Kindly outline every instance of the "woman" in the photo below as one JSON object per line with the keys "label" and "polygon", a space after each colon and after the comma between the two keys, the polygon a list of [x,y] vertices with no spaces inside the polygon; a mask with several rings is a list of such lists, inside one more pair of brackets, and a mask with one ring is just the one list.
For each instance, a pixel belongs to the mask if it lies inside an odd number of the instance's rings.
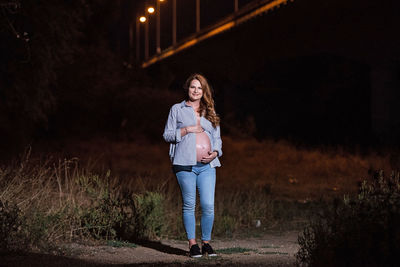
{"label": "woman", "polygon": [[[181,189],[183,202],[183,221],[189,243],[190,257],[200,257],[206,254],[209,256],[217,256],[209,243],[214,219],[214,197],[216,177],[216,172],[215,168],[221,166],[218,157],[222,156],[222,143],[220,135],[219,118],[215,111],[214,106],[211,89],[205,77],[199,74],[193,74],[185,81],[184,88],[187,94],[187,99],[172,106],[169,113],[163,136],[166,141],[170,143],[170,150],[169,154],[172,162],[174,171]],[[202,213],[201,219],[202,241],[202,247],[201,252],[195,238],[195,219],[196,187],[198,188]]]}

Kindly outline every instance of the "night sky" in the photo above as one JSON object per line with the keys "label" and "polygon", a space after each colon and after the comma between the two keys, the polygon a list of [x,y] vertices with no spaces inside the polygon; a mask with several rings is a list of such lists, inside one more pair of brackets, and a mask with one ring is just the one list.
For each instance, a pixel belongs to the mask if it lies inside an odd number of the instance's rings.
{"label": "night sky", "polygon": [[[136,39],[129,46],[129,28],[135,29],[134,23],[147,5],[155,5],[156,1],[132,1],[128,0],[110,1],[56,1],[36,5],[23,0],[17,8],[4,8],[1,19],[0,104],[0,134],[4,137],[0,147],[14,148],[17,143],[21,149],[34,138],[56,138],[62,136],[88,136],[92,134],[113,133],[143,129],[150,138],[162,142],[160,136],[169,106],[183,99],[182,85],[188,75],[194,72],[203,73],[209,80],[215,92],[216,108],[222,119],[221,127],[223,135],[234,135],[237,128],[244,129],[247,134],[258,139],[286,139],[297,143],[311,145],[379,145],[398,146],[400,142],[400,39],[398,32],[400,5],[398,1],[346,0],[296,0],[269,11],[219,35],[210,38],[144,69],[135,63]],[[201,0],[201,29],[213,24],[234,11],[234,0]],[[195,33],[195,0],[177,0],[177,43]],[[161,50],[170,47],[172,40],[172,1],[167,0],[161,4]],[[155,55],[155,15],[149,18],[149,56]],[[136,114],[144,113],[139,109],[156,100],[157,111],[145,119]],[[140,25],[140,62],[144,57],[144,26]],[[239,9],[253,1],[239,0]],[[153,127],[145,126],[148,120],[157,122]],[[21,39],[16,32],[28,34]]]}
{"label": "night sky", "polygon": [[[223,116],[232,116],[244,122],[250,118],[254,118],[257,125],[257,136],[294,137],[312,142],[319,140],[324,142],[357,143],[369,142],[372,135],[384,134],[379,138],[396,140],[400,131],[400,111],[398,103],[400,99],[400,39],[397,26],[400,25],[398,16],[399,4],[393,1],[298,0],[282,6],[237,27],[230,31],[199,44],[148,68],[148,72],[155,82],[174,90],[180,90],[180,85],[189,72],[199,71],[205,74],[211,81],[216,92],[218,111]],[[193,33],[195,26],[194,1],[178,1],[178,39]],[[219,16],[224,16],[222,10],[228,11],[233,1],[202,1],[201,20],[205,24],[212,23]],[[162,20],[162,48],[166,47],[170,41],[169,23]],[[173,80],[159,80],[164,76],[176,78]],[[154,53],[155,47],[150,46],[150,54]],[[162,10],[168,8],[168,3],[165,3]]]}

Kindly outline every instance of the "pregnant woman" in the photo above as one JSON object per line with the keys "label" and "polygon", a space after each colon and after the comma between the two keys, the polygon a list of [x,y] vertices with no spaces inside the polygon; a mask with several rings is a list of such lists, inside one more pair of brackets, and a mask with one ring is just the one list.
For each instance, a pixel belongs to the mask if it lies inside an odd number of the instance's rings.
{"label": "pregnant woman", "polygon": [[[189,242],[190,257],[201,257],[202,255],[217,256],[209,243],[211,239],[211,235],[214,218],[214,198],[216,178],[216,172],[215,168],[221,166],[220,162],[218,158],[222,155],[222,143],[220,135],[219,118],[215,111],[214,106],[211,89],[205,77],[199,74],[193,74],[185,82],[184,87],[186,94],[186,100],[176,104],[171,107],[163,136],[166,141],[170,143],[170,149],[169,154],[173,165],[173,169],[181,189],[183,202],[183,222]],[[196,225],[195,221],[196,187],[199,192],[202,215],[201,216],[202,246],[201,250],[196,241],[195,229]]]}

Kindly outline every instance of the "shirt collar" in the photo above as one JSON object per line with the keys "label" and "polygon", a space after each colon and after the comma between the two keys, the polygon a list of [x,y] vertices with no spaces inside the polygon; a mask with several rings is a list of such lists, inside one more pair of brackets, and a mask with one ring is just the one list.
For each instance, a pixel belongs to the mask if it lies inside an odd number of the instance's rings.
{"label": "shirt collar", "polygon": [[181,102],[181,108],[186,107],[190,107],[190,106],[186,104],[186,100],[185,100]]}

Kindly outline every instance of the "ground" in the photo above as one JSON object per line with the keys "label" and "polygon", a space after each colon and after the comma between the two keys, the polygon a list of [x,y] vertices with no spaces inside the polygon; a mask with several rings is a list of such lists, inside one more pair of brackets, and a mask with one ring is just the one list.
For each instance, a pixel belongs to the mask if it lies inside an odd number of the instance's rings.
{"label": "ground", "polygon": [[206,266],[295,266],[295,254],[298,250],[298,246],[297,242],[298,232],[291,231],[283,233],[277,232],[269,233],[257,238],[231,239],[224,239],[214,240],[212,244],[214,248],[218,253],[218,257],[195,259],[188,258],[187,242],[176,240],[162,240],[158,242],[149,242],[143,243],[135,247],[115,247],[108,245],[86,245],[74,243],[65,245],[68,256],[58,256],[34,253],[26,254],[1,255],[0,266],[112,266],[191,266],[195,265]]}

